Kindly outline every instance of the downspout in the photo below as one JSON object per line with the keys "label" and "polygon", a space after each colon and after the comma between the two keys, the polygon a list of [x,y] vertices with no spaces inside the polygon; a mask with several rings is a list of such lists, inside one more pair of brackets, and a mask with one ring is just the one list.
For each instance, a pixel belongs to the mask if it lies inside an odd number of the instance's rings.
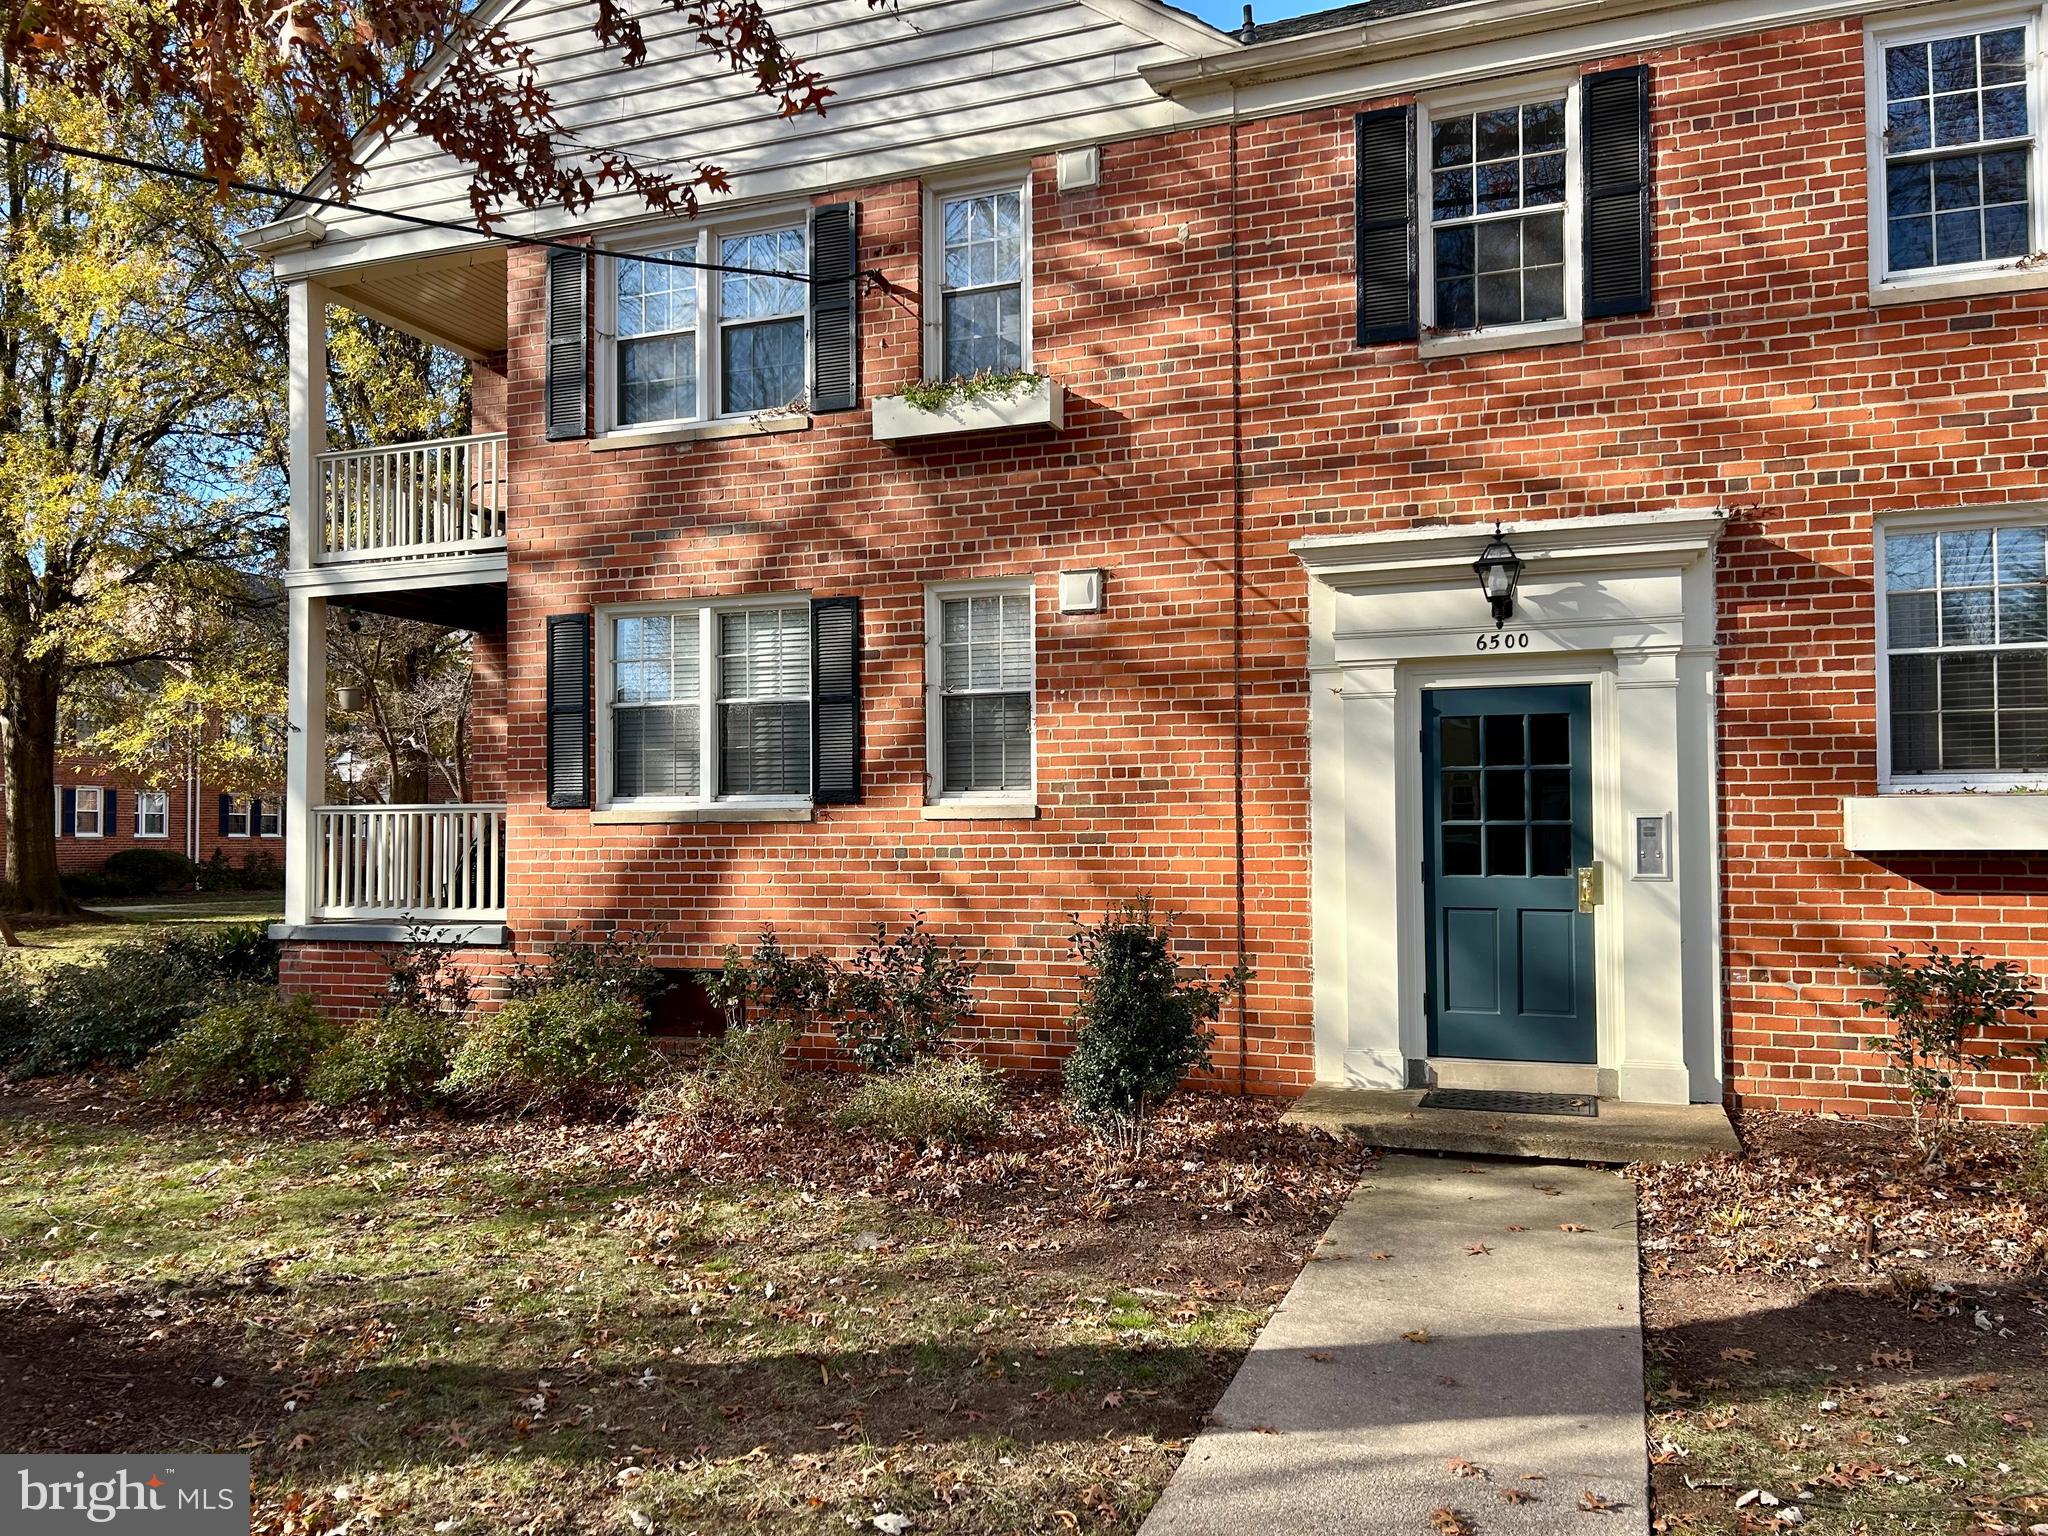
{"label": "downspout", "polygon": [[1247,901],[1244,654],[1246,599],[1242,338],[1242,263],[1239,212],[1240,172],[1240,124],[1233,87],[1229,128],[1230,372],[1231,420],[1232,580],[1232,745],[1236,971],[1241,983],[1236,993],[1237,1025],[1237,1086],[1240,1097],[1248,1092],[1248,986],[1244,985],[1247,943]]}

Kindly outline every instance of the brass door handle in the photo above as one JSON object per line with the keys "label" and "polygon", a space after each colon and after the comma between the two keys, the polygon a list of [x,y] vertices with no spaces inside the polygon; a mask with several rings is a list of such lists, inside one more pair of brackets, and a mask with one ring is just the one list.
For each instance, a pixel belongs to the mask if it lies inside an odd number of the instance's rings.
{"label": "brass door handle", "polygon": [[1578,910],[1582,913],[1591,913],[1602,903],[1604,895],[1603,865],[1596,862],[1577,869]]}

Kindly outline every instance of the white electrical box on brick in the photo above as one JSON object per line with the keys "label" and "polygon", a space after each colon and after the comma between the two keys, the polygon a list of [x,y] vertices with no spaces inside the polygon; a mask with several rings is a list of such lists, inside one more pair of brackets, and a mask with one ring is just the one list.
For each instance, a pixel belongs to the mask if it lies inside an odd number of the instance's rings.
{"label": "white electrical box on brick", "polygon": [[1059,611],[1063,614],[1088,614],[1102,611],[1104,604],[1104,572],[1098,569],[1061,572],[1059,579]]}

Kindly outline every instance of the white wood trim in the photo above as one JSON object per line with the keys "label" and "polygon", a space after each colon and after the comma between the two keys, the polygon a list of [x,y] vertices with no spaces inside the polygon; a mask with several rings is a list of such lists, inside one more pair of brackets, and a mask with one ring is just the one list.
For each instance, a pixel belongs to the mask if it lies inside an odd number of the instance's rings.
{"label": "white wood trim", "polygon": [[[657,823],[672,820],[763,820],[808,819],[815,805],[811,796],[730,796],[713,793],[718,782],[717,677],[717,614],[743,609],[807,606],[814,600],[807,592],[734,597],[652,600],[605,605],[593,612],[594,770],[597,777],[592,800],[592,821],[616,824]],[[643,797],[619,799],[612,795],[613,620],[646,615],[693,616],[699,627],[699,795],[695,797]],[[746,816],[749,811],[801,811],[801,816]]]}
{"label": "white wood trim", "polygon": [[[1313,995],[1318,1080],[1397,1089],[1426,1057],[1421,693],[1435,687],[1588,684],[1593,692],[1595,854],[1613,873],[1595,933],[1599,1069],[1624,1099],[1711,1102],[1720,1097],[1721,1023],[1717,838],[1718,768],[1714,750],[1714,550],[1719,512],[1681,510],[1526,522],[1507,531],[1526,565],[1509,633],[1527,637],[1512,648],[1483,649],[1494,630],[1469,565],[1491,534],[1490,524],[1317,537],[1295,544],[1309,574]],[[1671,880],[1626,880],[1636,815],[1671,815]]]}
{"label": "white wood trim", "polygon": [[[96,840],[109,836],[106,827],[104,787],[97,785],[72,785],[74,821],[72,835],[75,839]],[[92,796],[94,823],[94,831],[84,831],[78,820],[86,794]]]}
{"label": "white wood trim", "polygon": [[[170,834],[170,798],[167,791],[146,789],[133,792],[136,803],[136,818],[134,835],[137,839],[156,840],[167,839]],[[152,832],[144,829],[144,798],[152,798],[160,801],[163,819],[163,830]]]}
{"label": "white wood trim", "polygon": [[[1031,817],[1037,814],[1039,736],[1037,638],[1041,622],[1034,578],[1027,575],[935,583],[926,587],[924,605],[925,810],[936,813],[934,819],[971,819],[977,808],[1002,819],[1019,819],[1028,805]],[[945,601],[979,595],[1024,595],[1031,607],[1030,769],[1028,786],[1022,790],[947,793],[942,789],[944,761],[943,701],[940,689],[942,674],[942,606]]]}
{"label": "white wood trim", "polygon": [[327,600],[302,588],[287,588],[288,643],[285,856],[286,863],[285,920],[288,925],[305,925],[313,920],[319,877],[317,808],[324,798],[328,761],[326,742],[327,671]]}
{"label": "white wood trim", "polygon": [[[1583,154],[1580,116],[1581,80],[1575,73],[1524,76],[1433,93],[1416,101],[1417,271],[1421,356],[1438,356],[1551,344],[1582,339]],[[1538,322],[1440,332],[1435,328],[1432,117],[1453,117],[1511,105],[1519,107],[1557,96],[1562,97],[1565,120],[1565,200],[1562,204],[1565,312],[1562,317]],[[1524,210],[1500,218],[1541,216],[1551,210]]]}
{"label": "white wood trim", "polygon": [[1032,166],[985,170],[969,177],[928,179],[921,188],[920,204],[922,259],[921,289],[926,298],[922,318],[923,348],[922,377],[928,380],[944,379],[943,205],[948,199],[1017,189],[1023,246],[1020,252],[1020,372],[1032,369],[1033,344],[1032,305],[1035,257],[1033,230]]}
{"label": "white wood trim", "polygon": [[[2048,58],[2044,58],[2044,7],[1968,4],[1873,19],[1865,24],[1865,171],[1871,302],[1877,305],[1930,301],[1941,298],[2048,287],[2048,274],[2032,265],[2048,245],[2048,107]],[[2028,112],[2033,135],[2029,150],[2030,250],[2027,257],[1915,269],[1893,275],[1889,268],[1887,159],[1884,146],[1886,103],[1883,56],[1887,47],[1929,41],[1963,32],[1995,30],[2001,25],[2018,25],[2026,30]]]}

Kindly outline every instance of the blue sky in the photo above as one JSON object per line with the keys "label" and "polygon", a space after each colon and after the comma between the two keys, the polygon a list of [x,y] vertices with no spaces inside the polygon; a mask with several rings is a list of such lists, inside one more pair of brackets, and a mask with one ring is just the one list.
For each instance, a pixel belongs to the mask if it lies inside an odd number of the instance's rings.
{"label": "blue sky", "polygon": [[[1174,4],[1225,30],[1234,30],[1241,24],[1243,0],[1168,0]],[[1254,0],[1255,19],[1262,22],[1276,20],[1309,12],[1333,8],[1346,0]]]}

